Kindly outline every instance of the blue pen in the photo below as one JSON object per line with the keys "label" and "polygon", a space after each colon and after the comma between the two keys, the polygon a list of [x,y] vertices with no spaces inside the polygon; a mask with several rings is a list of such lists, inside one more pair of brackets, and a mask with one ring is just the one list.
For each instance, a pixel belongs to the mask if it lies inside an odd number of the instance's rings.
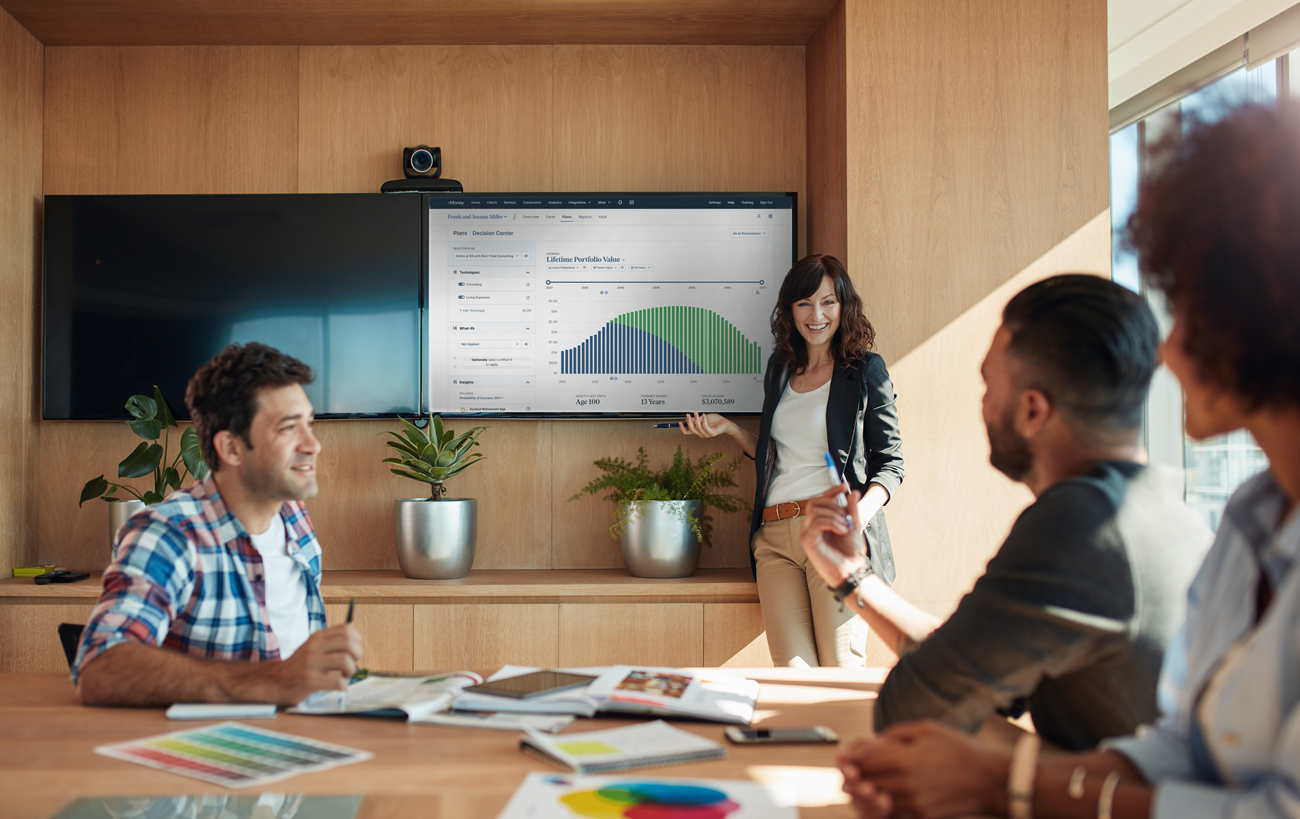
{"label": "blue pen", "polygon": [[[828,476],[832,481],[834,486],[838,486],[843,483],[831,453],[824,453]],[[848,504],[844,492],[835,496],[836,505],[842,508],[847,508]],[[847,516],[849,520],[849,524],[852,525],[852,521],[851,516]]]}
{"label": "blue pen", "polygon": [[677,428],[681,426],[681,422],[674,422],[670,423],[661,423],[652,425],[653,428],[662,429]]}

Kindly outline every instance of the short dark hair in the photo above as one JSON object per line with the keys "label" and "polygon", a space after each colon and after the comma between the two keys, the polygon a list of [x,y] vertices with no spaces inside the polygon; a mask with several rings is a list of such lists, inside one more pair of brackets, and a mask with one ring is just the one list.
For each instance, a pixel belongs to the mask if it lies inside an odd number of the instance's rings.
{"label": "short dark hair", "polygon": [[1250,104],[1234,109],[1226,118],[1214,123],[1191,121],[1185,133],[1174,134],[1154,149],[1154,164],[1161,169],[1144,182],[1136,211],[1129,221],[1127,238],[1149,283],[1163,292],[1185,328],[1183,348],[1203,381],[1233,391],[1255,408],[1267,405],[1300,406],[1300,222],[1300,113],[1295,104],[1280,100],[1277,108]]}
{"label": "short dark hair", "polygon": [[1127,432],[1140,427],[1146,394],[1158,361],[1159,331],[1153,314],[1141,296],[1107,279],[1087,274],[1064,274],[1045,279],[1022,290],[1005,306],[1001,320],[1012,334],[1009,350],[1025,367],[1023,385],[1043,391],[1080,437],[1092,437],[1089,433]]}
{"label": "short dark hair", "polygon": [[831,352],[837,364],[848,365],[875,346],[875,330],[864,314],[863,305],[842,263],[836,257],[825,254],[812,254],[798,261],[786,275],[779,291],[776,305],[771,316],[771,325],[780,359],[791,364],[794,371],[803,368],[808,362],[806,343],[793,324],[792,312],[794,303],[811,296],[820,288],[825,277],[831,278],[837,299],[841,306],[840,325],[831,343]]}
{"label": "short dark hair", "polygon": [[310,384],[314,379],[313,371],[308,365],[265,344],[252,342],[243,345],[231,343],[209,362],[200,367],[188,384],[185,398],[200,444],[204,460],[213,471],[221,465],[214,446],[215,433],[226,429],[243,439],[250,447],[249,431],[257,409],[257,395],[262,388],[287,386],[293,384]]}

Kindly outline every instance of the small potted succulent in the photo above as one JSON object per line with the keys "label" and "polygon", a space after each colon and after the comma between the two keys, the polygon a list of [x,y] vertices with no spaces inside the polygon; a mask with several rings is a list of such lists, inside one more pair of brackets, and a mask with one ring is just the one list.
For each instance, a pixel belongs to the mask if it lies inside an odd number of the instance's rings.
{"label": "small potted succulent", "polygon": [[170,452],[170,433],[164,434],[165,429],[179,427],[159,389],[155,384],[153,398],[143,395],[132,396],[125,405],[132,419],[126,422],[130,429],[143,440],[131,453],[119,463],[117,477],[129,479],[152,476],[154,488],[142,492],[130,485],[110,482],[102,475],[88,481],[81,493],[79,506],[92,499],[101,499],[110,503],[109,539],[112,550],[118,530],[129,517],[147,505],[158,503],[171,491],[180,489],[188,475],[202,481],[210,471],[203,459],[197,435],[192,426],[185,428],[180,435],[179,446],[173,458]]}
{"label": "small potted succulent", "polygon": [[604,458],[594,463],[605,475],[591,481],[569,500],[574,501],[585,495],[597,495],[608,490],[604,497],[615,504],[613,523],[609,529],[612,538],[619,540],[625,564],[632,576],[660,578],[683,577],[693,574],[698,564],[701,543],[712,546],[712,519],[706,511],[711,506],[729,514],[750,507],[743,499],[717,490],[738,486],[733,476],[741,461],[740,457],[715,470],[726,456],[722,453],[708,454],[694,461],[679,446],[670,465],[657,470],[650,470],[646,450],[639,447],[636,462],[629,462],[619,458]]}
{"label": "small potted succulent", "polygon": [[468,574],[474,559],[477,529],[477,502],[473,499],[447,498],[444,482],[481,460],[484,455],[470,450],[479,445],[477,438],[486,428],[475,427],[459,435],[444,426],[441,417],[430,414],[426,429],[422,430],[402,418],[403,433],[386,431],[393,439],[385,444],[397,453],[382,462],[395,465],[391,473],[430,485],[430,497],[395,500],[396,541],[399,564],[408,577],[424,579],[460,578]]}

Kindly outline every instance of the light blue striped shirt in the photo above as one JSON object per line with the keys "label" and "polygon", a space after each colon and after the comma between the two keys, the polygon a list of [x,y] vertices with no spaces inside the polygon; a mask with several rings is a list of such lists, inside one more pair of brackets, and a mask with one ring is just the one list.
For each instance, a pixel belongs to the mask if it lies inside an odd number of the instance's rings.
{"label": "light blue striped shirt", "polygon": [[[1285,817],[1300,819],[1300,571],[1295,570],[1300,554],[1300,513],[1280,521],[1287,499],[1269,471],[1246,482],[1231,498],[1214,544],[1190,590],[1187,621],[1167,652],[1159,697],[1164,714],[1154,726],[1145,726],[1138,735],[1105,743],[1129,758],[1155,787],[1152,814],[1157,819],[1194,819],[1201,817],[1247,819]],[[1274,591],[1273,602],[1252,636],[1260,566],[1268,575]],[[1230,650],[1249,638],[1239,657],[1225,667],[1207,700],[1199,702]]]}

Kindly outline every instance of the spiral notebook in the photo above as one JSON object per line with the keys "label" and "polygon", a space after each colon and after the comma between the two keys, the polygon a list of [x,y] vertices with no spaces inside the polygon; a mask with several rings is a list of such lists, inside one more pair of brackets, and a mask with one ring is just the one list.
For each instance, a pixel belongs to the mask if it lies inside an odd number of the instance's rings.
{"label": "spiral notebook", "polygon": [[580,774],[611,772],[638,768],[681,764],[726,757],[726,748],[720,744],[672,726],[660,719],[646,724],[606,730],[550,736],[529,728],[520,744],[521,750],[538,756]]}

